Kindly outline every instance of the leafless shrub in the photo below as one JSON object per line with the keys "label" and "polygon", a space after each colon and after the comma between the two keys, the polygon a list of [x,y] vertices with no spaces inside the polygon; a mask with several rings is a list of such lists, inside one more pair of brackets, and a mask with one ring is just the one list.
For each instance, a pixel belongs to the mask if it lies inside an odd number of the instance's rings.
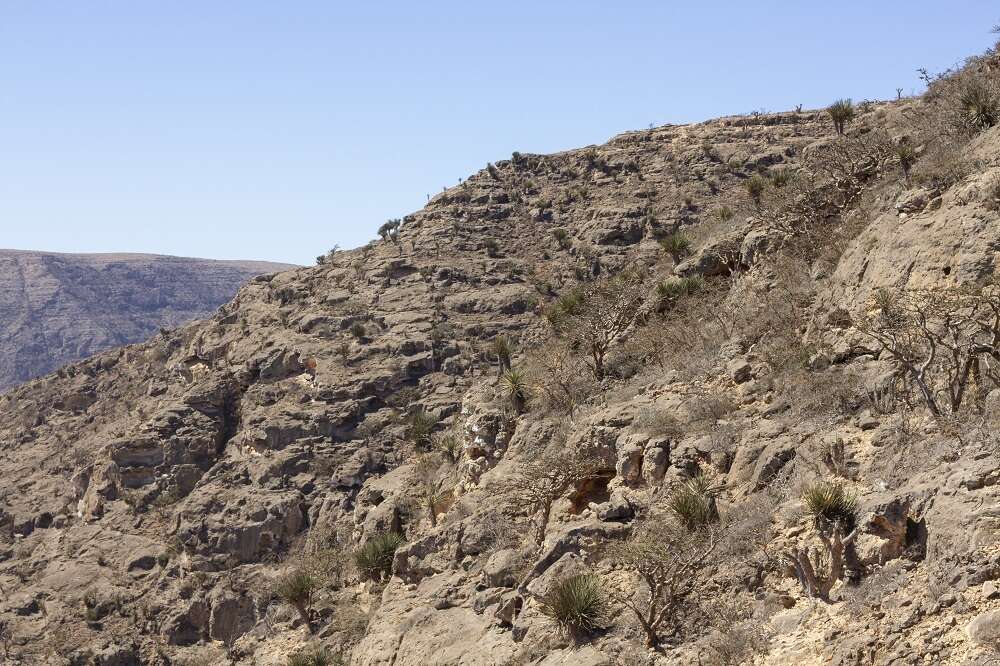
{"label": "leafless shrub", "polygon": [[844,577],[845,552],[857,535],[857,530],[853,531],[845,536],[839,523],[833,526],[832,535],[828,535],[820,530],[818,535],[824,548],[794,548],[785,555],[786,559],[792,567],[799,582],[807,596],[830,603],[830,592],[835,584]]}
{"label": "leafless shrub", "polygon": [[879,607],[883,599],[893,593],[899,586],[901,578],[905,577],[906,573],[900,560],[895,560],[868,573],[859,584],[844,587],[840,593],[840,599],[844,601],[847,612],[852,616],[859,616]]}
{"label": "leafless shrub", "polygon": [[522,467],[517,476],[508,482],[506,499],[514,511],[522,512],[526,508],[534,518],[534,541],[540,546],[544,540],[553,503],[579,484],[598,478],[604,470],[605,464],[598,458],[586,452],[563,449],[556,449],[545,453],[540,458],[531,461]]}
{"label": "leafless shrub", "polygon": [[679,637],[690,628],[699,611],[699,586],[711,569],[713,562],[711,557],[718,544],[718,533],[714,526],[696,530],[689,530],[669,520],[648,518],[638,525],[627,542],[613,545],[607,552],[613,570],[624,572],[639,579],[643,585],[636,587],[633,581],[619,581],[615,594],[620,604],[629,610],[642,628],[647,647],[655,647],[666,641]]}
{"label": "leafless shrub", "polygon": [[876,294],[871,310],[858,324],[858,330],[876,342],[899,366],[902,373],[915,384],[927,407],[934,416],[940,416],[947,410],[953,413],[961,408],[971,381],[979,388],[985,382],[1000,387],[1000,282],[994,281],[986,284],[939,290],[898,293],[882,290]]}
{"label": "leafless shrub", "polygon": [[501,550],[517,548],[524,542],[524,525],[501,513],[490,514],[488,519],[484,521],[484,531],[487,537],[487,553],[493,553]]}
{"label": "leafless shrub", "polygon": [[599,386],[584,358],[565,341],[557,338],[546,342],[531,354],[525,365],[531,383],[536,389],[533,408],[542,413],[551,412],[570,414],[575,408],[597,392]]}
{"label": "leafless shrub", "polygon": [[595,378],[599,380],[605,376],[605,360],[609,351],[621,340],[633,325],[638,317],[646,295],[644,271],[634,266],[621,271],[612,277],[598,281],[589,286],[577,288],[559,297],[555,303],[547,309],[546,316],[557,335],[570,341],[571,346],[580,348],[587,356],[587,362]]}
{"label": "leafless shrub", "polygon": [[763,620],[754,617],[751,605],[737,600],[719,600],[708,612],[713,629],[707,637],[707,654],[702,654],[699,661],[706,666],[738,666],[752,662],[753,658],[768,653],[769,639]]}
{"label": "leafless shrub", "polygon": [[652,408],[641,411],[635,418],[632,424],[633,428],[650,435],[675,439],[682,434],[682,425],[674,410],[663,408]]}

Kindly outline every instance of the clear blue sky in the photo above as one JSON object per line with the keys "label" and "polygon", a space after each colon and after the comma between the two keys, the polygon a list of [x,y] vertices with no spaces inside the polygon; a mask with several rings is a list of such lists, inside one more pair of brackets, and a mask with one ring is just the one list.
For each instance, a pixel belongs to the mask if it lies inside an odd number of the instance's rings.
{"label": "clear blue sky", "polygon": [[883,98],[920,90],[915,68],[943,69],[993,44],[1000,8],[995,1],[844,0],[840,2],[539,0],[346,2],[311,0],[0,0],[0,247],[76,252],[127,251],[308,263],[336,243],[348,248],[368,241],[381,221],[417,210],[429,194],[514,151],[549,152],[604,141],[618,132],[663,123],[697,121],[728,113],[824,106],[836,97]]}

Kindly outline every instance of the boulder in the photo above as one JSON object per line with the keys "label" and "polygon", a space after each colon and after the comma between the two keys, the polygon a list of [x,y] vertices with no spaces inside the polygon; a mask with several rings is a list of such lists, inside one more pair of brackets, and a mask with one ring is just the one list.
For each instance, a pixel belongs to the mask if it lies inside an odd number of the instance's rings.
{"label": "boulder", "polygon": [[966,626],[965,630],[970,640],[975,643],[983,645],[994,644],[1000,639],[1000,611],[996,610],[984,612],[978,615]]}

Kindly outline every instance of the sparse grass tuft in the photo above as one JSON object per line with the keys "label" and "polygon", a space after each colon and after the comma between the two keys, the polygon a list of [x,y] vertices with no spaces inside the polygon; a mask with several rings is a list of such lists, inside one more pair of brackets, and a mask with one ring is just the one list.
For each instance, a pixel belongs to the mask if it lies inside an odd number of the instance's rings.
{"label": "sparse grass tuft", "polygon": [[789,184],[794,176],[794,173],[789,169],[784,168],[780,169],[775,169],[770,175],[772,185],[776,188],[782,188]]}
{"label": "sparse grass tuft", "polygon": [[745,181],[744,186],[749,196],[757,206],[760,206],[763,194],[768,184],[768,180],[759,174],[755,173]]}
{"label": "sparse grass tuft", "polygon": [[343,663],[341,659],[332,655],[323,646],[315,646],[295,653],[288,657],[287,662],[287,666],[336,666]]}
{"label": "sparse grass tuft", "polygon": [[550,590],[541,600],[541,611],[568,633],[576,635],[589,634],[604,627],[608,620],[610,612],[608,597],[598,576],[591,574],[577,574],[554,581]]}

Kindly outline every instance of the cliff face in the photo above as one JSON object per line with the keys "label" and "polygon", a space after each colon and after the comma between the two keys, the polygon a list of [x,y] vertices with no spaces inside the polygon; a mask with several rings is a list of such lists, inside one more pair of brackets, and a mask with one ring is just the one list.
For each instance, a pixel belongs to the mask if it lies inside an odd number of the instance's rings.
{"label": "cliff face", "polygon": [[161,328],[172,328],[204,316],[232,298],[239,286],[255,275],[287,269],[292,266],[265,262],[217,261],[162,256],[123,254],[77,255],[5,250],[0,252],[0,391],[104,350],[144,340]]}
{"label": "cliff face", "polygon": [[[375,244],[330,256],[319,266],[253,278],[212,317],[67,367],[0,396],[1,622],[13,663],[130,664],[232,663],[283,666],[323,649],[351,664],[853,664],[984,663],[1000,635],[997,552],[999,351],[987,336],[1000,237],[1000,128],[950,116],[948,79],[930,97],[861,106],[840,137],[823,111],[767,114],[623,134],[600,146],[552,155],[513,155],[438,196]],[[574,574],[589,576],[606,602],[591,626],[568,631],[553,620],[555,592]],[[985,57],[960,76],[995,82],[997,62]],[[966,368],[966,401],[955,406],[955,368]],[[928,338],[953,345],[924,364]],[[958,123],[957,137],[942,142],[940,120]],[[918,383],[938,397],[936,417]]]}

